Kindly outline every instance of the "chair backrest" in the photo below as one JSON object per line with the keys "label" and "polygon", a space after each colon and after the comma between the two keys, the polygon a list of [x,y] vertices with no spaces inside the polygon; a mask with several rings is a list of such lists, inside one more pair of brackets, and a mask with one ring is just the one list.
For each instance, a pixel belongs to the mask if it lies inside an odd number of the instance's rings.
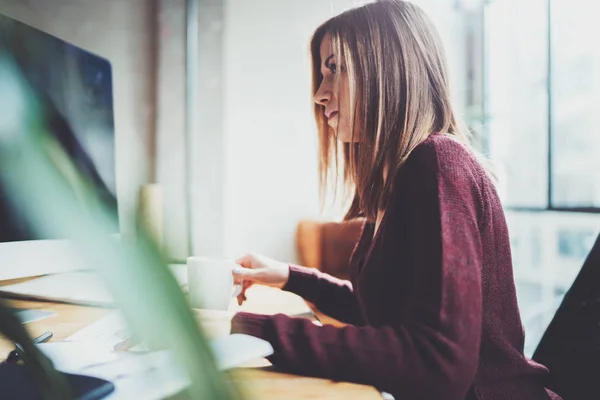
{"label": "chair backrest", "polygon": [[599,236],[571,287],[565,295],[561,304],[538,345],[532,358],[549,368],[550,373],[547,387],[562,396],[564,400],[577,400],[600,399],[600,236]]}
{"label": "chair backrest", "polygon": [[302,265],[318,269],[329,274],[342,279],[347,279],[349,262],[352,252],[361,235],[364,219],[355,219],[342,222],[326,221],[302,220],[298,225],[296,235],[296,243],[299,260]]}

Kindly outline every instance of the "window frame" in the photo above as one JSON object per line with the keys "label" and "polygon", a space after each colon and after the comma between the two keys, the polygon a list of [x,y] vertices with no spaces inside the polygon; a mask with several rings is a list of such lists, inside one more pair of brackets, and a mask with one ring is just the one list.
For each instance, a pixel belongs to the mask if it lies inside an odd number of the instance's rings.
{"label": "window frame", "polygon": [[[553,146],[555,133],[553,79],[554,79],[553,56],[554,52],[553,33],[554,24],[553,19],[553,0],[546,0],[547,20],[547,53],[548,59],[546,83],[547,99],[547,114],[548,118],[546,136],[547,134],[546,162],[547,172],[546,176],[547,190],[545,207],[539,206],[521,206],[509,205],[505,206],[506,210],[517,212],[566,212],[596,214],[600,214],[600,206],[555,206],[553,202],[554,174],[553,162],[554,154]],[[481,74],[481,107],[482,115],[479,119],[481,126],[482,141],[485,153],[490,154],[491,133],[489,127],[491,116],[487,101],[489,90],[488,67],[489,53],[488,36],[487,31],[489,6],[496,1],[504,0],[482,0],[480,12],[481,24],[481,47],[478,51],[481,56],[480,60],[471,60],[479,63]],[[470,88],[474,93],[477,88]]]}

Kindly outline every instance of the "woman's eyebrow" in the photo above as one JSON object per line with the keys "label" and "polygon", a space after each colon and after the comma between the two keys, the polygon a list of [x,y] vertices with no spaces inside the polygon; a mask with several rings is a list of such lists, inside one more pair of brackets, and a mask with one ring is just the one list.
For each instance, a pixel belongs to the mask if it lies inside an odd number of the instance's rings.
{"label": "woman's eyebrow", "polygon": [[330,68],[330,62],[331,60],[334,56],[334,54],[331,54],[331,55],[327,57],[327,58],[324,62],[325,67]]}

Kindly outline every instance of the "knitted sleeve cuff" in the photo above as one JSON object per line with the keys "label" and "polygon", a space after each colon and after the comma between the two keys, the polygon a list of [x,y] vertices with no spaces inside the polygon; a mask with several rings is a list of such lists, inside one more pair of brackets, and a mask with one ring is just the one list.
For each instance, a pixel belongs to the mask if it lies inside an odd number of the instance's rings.
{"label": "knitted sleeve cuff", "polygon": [[313,287],[316,280],[315,272],[308,268],[290,264],[289,267],[289,278],[287,284],[281,289],[283,290],[297,294],[302,296],[309,290]]}
{"label": "knitted sleeve cuff", "polygon": [[271,316],[244,312],[238,312],[233,318],[231,324],[231,333],[241,333],[264,339],[265,339],[265,327]]}

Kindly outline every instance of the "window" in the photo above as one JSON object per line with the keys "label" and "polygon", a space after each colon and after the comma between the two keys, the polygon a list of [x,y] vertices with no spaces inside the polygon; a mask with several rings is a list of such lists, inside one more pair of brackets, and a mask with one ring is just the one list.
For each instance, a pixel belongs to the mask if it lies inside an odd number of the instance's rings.
{"label": "window", "polygon": [[586,0],[492,0],[484,6],[484,64],[485,73],[484,122],[489,152],[497,166],[499,176],[506,184],[500,188],[505,206],[513,208],[547,209],[600,212],[600,174],[593,173],[600,170],[600,133],[596,132],[600,124],[600,114],[597,110],[600,100],[600,48],[593,39],[600,35],[600,25],[594,21],[594,3]]}
{"label": "window", "polygon": [[570,227],[570,228],[558,230],[558,255],[562,258],[580,260],[586,257],[592,247],[596,237],[596,232],[593,230],[586,227],[577,229]]}
{"label": "window", "polygon": [[484,124],[488,138],[489,151],[495,163],[500,181],[505,183],[501,188],[501,194],[506,206],[535,207],[546,207],[548,187],[547,179],[548,113],[548,94],[547,85],[548,59],[547,55],[548,39],[544,33],[548,31],[547,19],[544,15],[546,0],[497,0],[487,5],[485,25],[486,35],[484,58],[485,73]]}
{"label": "window", "polygon": [[526,354],[530,357],[563,297],[576,277],[600,230],[600,214],[590,214],[550,211],[542,212],[512,211],[507,208],[507,218],[511,239],[515,280],[520,310],[526,333]]}
{"label": "window", "polygon": [[600,26],[596,17],[597,5],[587,0],[553,0],[551,7],[552,28],[551,33],[551,69],[552,145],[551,151],[552,167],[552,204],[558,208],[581,207],[600,207],[600,133],[596,131],[600,125],[600,114],[598,110],[600,103],[600,47],[597,42],[600,32]]}
{"label": "window", "polygon": [[596,132],[600,124],[600,50],[595,38],[600,36],[600,24],[594,20],[596,3],[584,0],[486,0],[482,8],[482,50],[483,132],[486,149],[497,169],[500,196],[507,211],[519,305],[526,332],[526,355],[531,355],[565,293],[580,269],[600,230],[600,132]]}

